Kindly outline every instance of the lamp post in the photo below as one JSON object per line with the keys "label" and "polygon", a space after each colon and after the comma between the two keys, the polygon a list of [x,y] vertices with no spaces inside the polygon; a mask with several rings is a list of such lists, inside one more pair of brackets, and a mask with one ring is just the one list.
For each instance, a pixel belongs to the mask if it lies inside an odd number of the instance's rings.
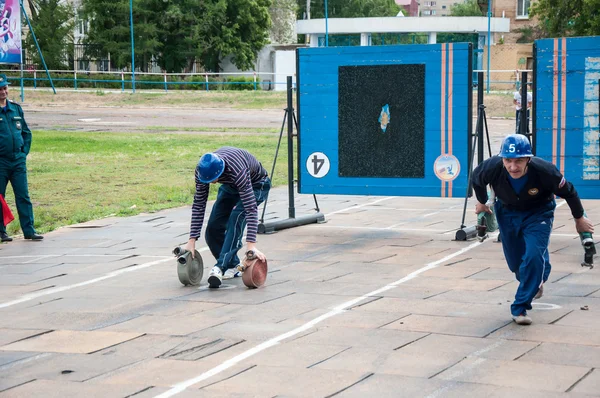
{"label": "lamp post", "polygon": [[328,4],[327,0],[325,0],[325,34],[326,32],[325,41],[325,46],[328,47]]}
{"label": "lamp post", "polygon": [[131,61],[132,69],[132,92],[135,93],[135,66],[134,55],[135,57],[134,48],[134,37],[133,16],[133,12],[132,14],[133,6],[133,0],[130,0],[130,23],[131,41],[131,45],[132,63]]}
{"label": "lamp post", "polygon": [[492,0],[488,0],[488,9],[487,13],[488,21],[487,44],[488,48],[487,55],[487,84],[486,86],[487,90],[486,90],[489,95],[490,89],[490,68],[491,36],[491,6]]}

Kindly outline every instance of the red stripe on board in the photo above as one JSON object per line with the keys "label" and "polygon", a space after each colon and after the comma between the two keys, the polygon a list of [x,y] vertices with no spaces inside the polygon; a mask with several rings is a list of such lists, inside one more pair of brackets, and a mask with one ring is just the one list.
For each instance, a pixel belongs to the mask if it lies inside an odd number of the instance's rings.
{"label": "red stripe on board", "polygon": [[[443,154],[445,153],[445,118],[446,120],[445,106],[446,102],[445,99],[446,91],[445,93],[446,75],[446,45],[442,43],[441,48],[442,48],[441,55],[441,119],[441,149],[440,153]],[[445,181],[441,180],[441,197],[445,197],[445,188],[446,184]]]}
{"label": "red stripe on board", "polygon": [[553,66],[553,101],[552,124],[552,160],[553,164],[557,165],[557,138],[558,116],[558,39],[554,39]]}

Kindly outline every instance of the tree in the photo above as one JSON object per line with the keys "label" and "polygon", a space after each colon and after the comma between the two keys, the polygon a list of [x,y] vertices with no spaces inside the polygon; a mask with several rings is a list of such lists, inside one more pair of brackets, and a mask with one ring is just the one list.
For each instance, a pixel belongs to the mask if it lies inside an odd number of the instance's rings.
{"label": "tree", "polygon": [[[144,70],[153,57],[163,69],[172,72],[179,72],[192,66],[193,62],[198,61],[208,70],[219,71],[221,60],[228,56],[240,70],[253,68],[258,52],[268,41],[268,35],[271,22],[269,14],[270,0],[134,0],[133,14],[134,24],[136,64]],[[89,22],[90,28],[85,42],[90,45],[90,54],[97,57],[111,53],[111,60],[116,67],[122,68],[130,64],[131,58],[129,12],[129,0],[82,0],[82,14]]]}
{"label": "tree", "polygon": [[[88,34],[83,42],[88,45],[86,49],[87,55],[97,58],[106,57],[109,53],[111,57],[111,63],[117,68],[122,69],[131,65],[131,46],[129,0],[82,0],[81,16],[89,22]],[[157,39],[158,32],[151,9],[148,5],[149,0],[137,0],[133,2],[135,61],[142,71],[147,71],[148,62],[154,54],[160,53],[160,43]]]}
{"label": "tree", "polygon": [[198,26],[201,21],[203,10],[200,4],[197,0],[175,0],[167,2],[160,0],[156,0],[152,6],[153,12],[159,16],[157,25],[159,40],[161,44],[161,53],[156,55],[159,66],[164,70],[170,73],[192,68],[194,60],[202,54],[197,45],[203,41],[198,37],[199,31]]}
{"label": "tree", "polygon": [[[73,10],[69,5],[61,4],[61,0],[36,0],[30,2],[31,8],[37,11],[31,15],[31,21],[38,43],[47,66],[50,69],[64,69],[69,67],[68,63],[69,57],[73,52]],[[33,35],[29,34],[25,40],[24,45],[28,52],[31,56],[35,64],[41,65],[41,59],[34,41]]]}
{"label": "tree", "polygon": [[274,0],[269,10],[272,23],[271,34],[271,40],[275,43],[283,44],[294,43],[295,41],[294,30],[295,16],[298,8],[296,0]]}
{"label": "tree", "polygon": [[478,0],[467,0],[466,2],[453,5],[450,10],[450,16],[483,16],[484,14],[481,10],[478,4]]}
{"label": "tree", "polygon": [[545,34],[549,37],[578,36],[585,36],[600,35],[600,0],[539,0],[531,7],[530,16],[536,16],[540,22],[539,25]]}
{"label": "tree", "polygon": [[[397,16],[401,8],[396,4],[394,0],[328,0],[328,18],[348,18],[371,17],[376,17]],[[311,19],[325,18],[324,7],[324,0],[310,0],[310,15]],[[303,20],[306,10],[306,0],[298,0],[298,18]]]}
{"label": "tree", "polygon": [[220,61],[229,55],[233,64],[240,70],[245,70],[253,68],[259,51],[268,43],[269,30],[271,26],[269,11],[271,0],[213,0],[204,2],[205,12],[198,27],[198,36],[201,40],[198,45],[201,55],[200,59],[202,63],[209,71],[220,71]]}

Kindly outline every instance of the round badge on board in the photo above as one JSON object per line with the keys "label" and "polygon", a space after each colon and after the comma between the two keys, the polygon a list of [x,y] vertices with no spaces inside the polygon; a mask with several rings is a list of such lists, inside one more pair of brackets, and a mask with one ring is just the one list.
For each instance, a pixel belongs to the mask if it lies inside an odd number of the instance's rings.
{"label": "round badge on board", "polygon": [[452,181],[459,175],[460,171],[460,163],[456,157],[452,155],[444,154],[439,156],[434,163],[434,173],[440,180],[445,181]]}
{"label": "round badge on board", "polygon": [[315,152],[308,156],[306,163],[306,167],[309,174],[313,177],[317,178],[321,178],[327,175],[330,169],[330,162],[328,158],[324,153],[320,152]]}

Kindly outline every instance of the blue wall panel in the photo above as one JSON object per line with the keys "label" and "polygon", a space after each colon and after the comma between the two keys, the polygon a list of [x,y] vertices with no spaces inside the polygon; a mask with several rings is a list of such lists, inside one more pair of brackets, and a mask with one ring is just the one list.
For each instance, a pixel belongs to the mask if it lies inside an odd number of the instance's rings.
{"label": "blue wall panel", "polygon": [[569,181],[573,183],[582,198],[600,198],[600,140],[599,119],[600,37],[588,37],[584,38],[564,38],[539,40],[535,42],[535,56],[536,62],[535,81],[536,155],[553,162]]}
{"label": "blue wall panel", "polygon": [[[449,44],[314,48],[303,48],[298,50],[297,74],[299,134],[298,156],[299,192],[313,194],[335,194],[464,197],[467,188],[469,135],[471,127],[471,99],[472,49],[469,43]],[[340,67],[344,69],[342,76],[349,76],[348,69],[371,73],[375,66],[387,66],[394,71],[393,65],[424,65],[424,90],[422,94],[424,125],[421,132],[424,140],[423,173],[417,178],[400,177],[402,170],[385,170],[395,175],[391,177],[372,176],[366,177],[340,176],[340,156],[344,162],[349,134],[354,142],[363,138],[363,131],[340,130],[340,120],[348,122],[347,114],[339,115],[340,101],[344,103],[344,109],[348,109],[348,100],[340,97],[341,93],[348,93],[348,87],[362,87],[373,96],[373,88],[365,83],[386,90],[389,98],[400,98],[405,90],[398,85],[388,87],[379,81],[370,80],[367,76],[360,81],[339,80]],[[362,126],[368,126],[369,134],[365,133],[364,149],[368,152],[374,142],[367,137],[378,138],[373,131],[381,128],[380,134],[386,134],[379,121],[386,104],[370,104],[367,99],[364,111],[349,113]],[[396,138],[403,144],[421,148],[423,144],[415,131],[414,137],[407,133],[403,121],[411,119],[411,106],[403,107],[390,111],[389,132],[398,135],[390,141],[396,145]],[[373,156],[361,156],[360,160],[349,168],[363,167],[367,170],[375,168],[371,162],[385,161],[389,153]],[[412,85],[408,76],[402,83]],[[396,74],[391,80],[399,81]],[[344,137],[344,143],[340,144],[340,137]],[[415,112],[420,108],[415,104]]]}

